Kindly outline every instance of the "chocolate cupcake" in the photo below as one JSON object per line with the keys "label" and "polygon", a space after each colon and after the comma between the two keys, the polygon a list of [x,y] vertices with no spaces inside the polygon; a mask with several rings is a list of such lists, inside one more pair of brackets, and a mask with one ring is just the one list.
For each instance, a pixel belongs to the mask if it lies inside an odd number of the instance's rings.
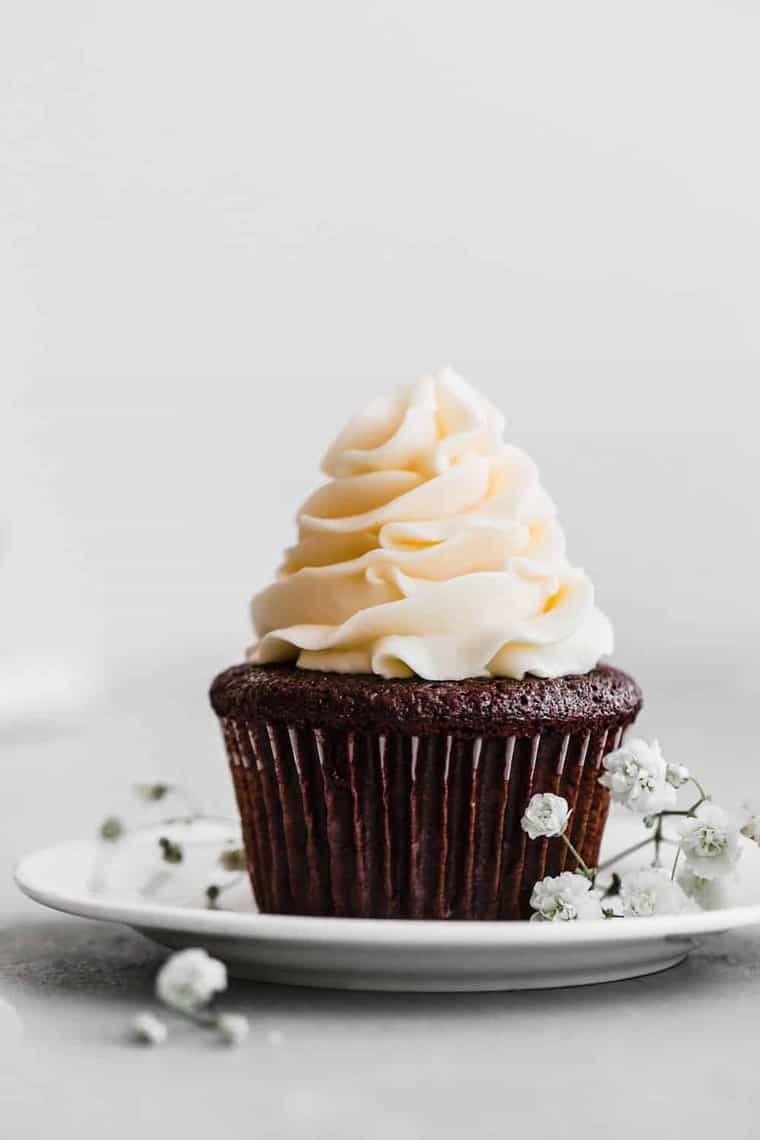
{"label": "chocolate cupcake", "polygon": [[219,675],[210,696],[224,729],[253,887],[261,911],[336,916],[484,919],[525,918],[534,881],[574,867],[566,846],[544,840],[528,843],[519,821],[532,793],[550,791],[565,797],[573,810],[569,837],[587,864],[595,865],[608,808],[608,793],[598,782],[599,767],[641,708],[641,693],[629,676],[598,661],[612,650],[612,628],[597,608],[588,576],[569,565],[555,509],[527,455],[502,440],[501,414],[449,369],[391,399],[376,401],[339,436],[322,465],[331,480],[308,499],[299,513],[299,543],[287,552],[276,582],[253,600],[253,620],[259,639],[246,662]]}

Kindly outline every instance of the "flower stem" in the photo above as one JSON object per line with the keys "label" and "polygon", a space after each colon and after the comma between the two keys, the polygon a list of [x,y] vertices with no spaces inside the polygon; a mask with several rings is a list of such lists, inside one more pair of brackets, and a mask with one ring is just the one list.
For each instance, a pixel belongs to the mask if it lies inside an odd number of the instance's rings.
{"label": "flower stem", "polygon": [[655,849],[653,863],[654,867],[660,867],[660,850],[662,839],[662,823],[663,813],[658,813],[655,831],[653,838]]}
{"label": "flower stem", "polygon": [[681,851],[680,843],[676,850],[676,851],[670,877],[671,881],[674,881]]}
{"label": "flower stem", "polygon": [[582,858],[580,854],[565,834],[563,834],[562,839],[576,860],[582,874],[589,879],[593,884],[595,877],[595,872],[590,869]]}
{"label": "flower stem", "polygon": [[690,776],[690,781],[694,784],[698,791],[701,798],[700,803],[705,801],[710,798],[698,780],[694,776]]}
{"label": "flower stem", "polygon": [[709,798],[695,779],[691,777],[692,782],[696,784],[702,794],[700,799],[686,809],[669,809],[658,812],[652,817],[656,819],[655,829],[652,839],[655,845],[655,852],[653,862],[654,867],[660,867],[660,848],[663,841],[662,826],[664,817],[693,817],[701,805]]}
{"label": "flower stem", "polygon": [[234,887],[244,880],[246,876],[244,872],[235,874],[228,882],[221,885],[211,884],[206,888],[207,907],[210,909],[218,909],[218,900],[220,896]]}
{"label": "flower stem", "polygon": [[647,838],[627,848],[599,865],[597,869],[597,873],[605,870],[628,855],[632,854],[655,841],[653,836],[648,836]]}

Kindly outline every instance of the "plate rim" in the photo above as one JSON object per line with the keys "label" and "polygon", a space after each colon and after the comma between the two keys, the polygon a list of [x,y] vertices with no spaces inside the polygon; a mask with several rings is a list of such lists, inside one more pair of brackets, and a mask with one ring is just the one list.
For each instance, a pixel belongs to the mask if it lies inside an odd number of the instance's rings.
{"label": "plate rim", "polygon": [[39,862],[97,851],[94,840],[63,841],[31,852],[17,860],[12,876],[23,895],[44,906],[71,915],[152,930],[171,930],[208,936],[323,945],[335,944],[363,946],[369,943],[391,946],[424,946],[427,950],[495,946],[518,949],[687,938],[760,924],[760,902],[687,914],[654,916],[630,922],[600,921],[572,923],[541,923],[498,921],[362,918],[352,918],[251,913],[135,901],[101,900],[80,892],[45,886],[35,871]]}

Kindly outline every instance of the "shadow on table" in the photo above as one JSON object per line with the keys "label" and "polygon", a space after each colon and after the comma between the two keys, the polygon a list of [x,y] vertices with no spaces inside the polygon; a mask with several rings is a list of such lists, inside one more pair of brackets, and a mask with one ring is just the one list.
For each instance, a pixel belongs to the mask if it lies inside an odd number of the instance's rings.
{"label": "shadow on table", "polygon": [[[228,995],[230,1002],[253,1015],[316,1013],[327,1011],[341,1017],[376,1015],[380,1019],[488,1015],[564,1009],[602,1010],[635,999],[639,1008],[650,1004],[654,1010],[664,998],[698,994],[726,984],[760,976],[760,933],[739,932],[707,939],[683,964],[660,974],[627,981],[553,990],[480,993],[389,993],[310,989],[231,980]],[[20,987],[43,992],[48,997],[58,993],[97,999],[107,996],[113,999],[150,1000],[155,974],[167,953],[128,928],[62,917],[38,920],[20,919],[0,929],[0,984],[7,997]]]}
{"label": "shadow on table", "polygon": [[25,918],[0,926],[0,985],[7,997],[20,987],[43,991],[49,996],[56,992],[100,997],[150,997],[155,972],[166,953],[129,929],[111,925],[61,917],[35,920]]}

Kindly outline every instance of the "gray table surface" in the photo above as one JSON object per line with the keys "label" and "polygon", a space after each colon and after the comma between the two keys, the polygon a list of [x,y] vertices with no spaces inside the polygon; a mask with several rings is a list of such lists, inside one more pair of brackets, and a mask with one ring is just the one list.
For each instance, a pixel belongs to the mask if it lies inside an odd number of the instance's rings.
{"label": "gray table surface", "polygon": [[[223,1050],[194,1030],[175,1032],[163,1049],[141,1049],[126,1041],[126,1026],[136,1010],[150,1003],[153,976],[165,953],[128,929],[66,917],[41,909],[19,895],[10,880],[10,865],[22,852],[89,832],[135,778],[181,779],[195,787],[211,810],[231,811],[218,734],[202,700],[203,680],[190,670],[156,686],[156,678],[133,678],[105,693],[74,723],[18,730],[3,737],[4,807],[0,851],[6,871],[0,883],[0,1136],[7,1140],[35,1137],[234,1136],[243,1131],[258,1138],[419,1138],[473,1135],[503,1137],[522,1127],[527,1135],[634,1136],[648,1131],[663,1135],[756,1137],[760,1131],[756,1052],[760,974],[760,931],[710,937],[681,967],[647,979],[571,990],[475,995],[345,994],[233,982],[228,1001],[251,1020],[251,1038],[239,1050]],[[658,731],[674,756],[695,758],[725,802],[753,793],[746,785],[754,754],[750,727],[731,715],[748,696],[730,685],[706,702],[705,678],[696,675],[675,682],[662,677],[643,726]],[[728,747],[725,724],[734,724]]]}

